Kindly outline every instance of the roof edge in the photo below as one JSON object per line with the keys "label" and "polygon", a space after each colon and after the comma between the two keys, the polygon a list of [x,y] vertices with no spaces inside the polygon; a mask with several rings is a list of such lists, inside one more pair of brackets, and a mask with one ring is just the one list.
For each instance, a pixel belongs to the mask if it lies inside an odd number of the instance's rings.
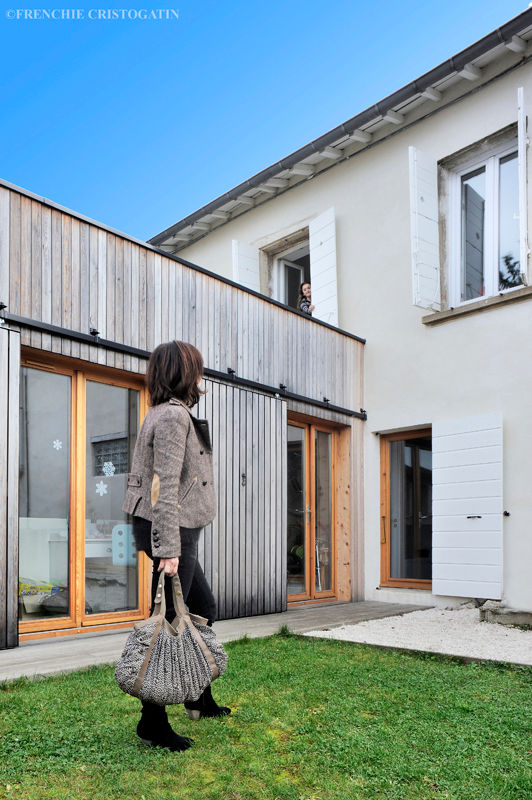
{"label": "roof edge", "polygon": [[152,245],[164,244],[165,240],[202,217],[267,180],[282,170],[289,169],[305,158],[324,149],[343,135],[352,134],[356,129],[391,110],[394,106],[408,99],[414,94],[420,94],[434,83],[462,69],[467,63],[489,51],[498,45],[503,44],[520,31],[532,24],[532,7],[521,13],[468,47],[376,103],[275,163],[267,167],[154,236],[147,240]]}

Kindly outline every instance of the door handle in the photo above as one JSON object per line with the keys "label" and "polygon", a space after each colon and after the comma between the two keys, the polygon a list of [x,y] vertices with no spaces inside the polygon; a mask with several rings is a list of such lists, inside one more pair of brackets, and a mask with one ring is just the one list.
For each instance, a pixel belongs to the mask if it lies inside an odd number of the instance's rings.
{"label": "door handle", "polygon": [[311,520],[311,509],[310,505],[307,505],[306,511],[307,515],[307,523],[310,524]]}

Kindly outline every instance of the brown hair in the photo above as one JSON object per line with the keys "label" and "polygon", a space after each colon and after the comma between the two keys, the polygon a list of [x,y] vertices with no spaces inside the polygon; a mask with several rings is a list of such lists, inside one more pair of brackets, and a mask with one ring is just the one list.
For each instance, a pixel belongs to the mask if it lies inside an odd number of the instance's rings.
{"label": "brown hair", "polygon": [[203,374],[204,364],[202,355],[196,347],[189,343],[175,340],[159,344],[152,352],[149,359],[146,375],[146,383],[150,397],[150,404],[154,406],[167,401],[173,396],[179,398],[189,406],[194,406],[199,400],[201,394],[205,394],[205,390],[200,390],[197,384],[198,380]]}
{"label": "brown hair", "polygon": [[297,302],[297,311],[301,311],[300,305],[303,299],[307,299],[303,293],[303,288],[306,284],[307,285],[311,286],[311,283],[308,281],[304,281],[304,282],[300,284]]}

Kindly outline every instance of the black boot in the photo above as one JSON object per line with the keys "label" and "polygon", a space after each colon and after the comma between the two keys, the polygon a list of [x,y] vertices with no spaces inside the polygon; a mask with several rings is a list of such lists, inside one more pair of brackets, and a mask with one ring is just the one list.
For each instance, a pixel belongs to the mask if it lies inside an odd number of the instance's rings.
{"label": "black boot", "polygon": [[160,746],[175,752],[183,751],[187,749],[193,744],[194,740],[188,737],[181,737],[174,732],[169,723],[165,707],[142,701],[142,713],[141,718],[137,726],[137,734],[143,743],[152,746]]}
{"label": "black boot", "polygon": [[183,704],[190,718],[196,720],[202,717],[220,717],[229,715],[231,711],[229,707],[218,706],[212,696],[210,684],[196,701],[187,701]]}

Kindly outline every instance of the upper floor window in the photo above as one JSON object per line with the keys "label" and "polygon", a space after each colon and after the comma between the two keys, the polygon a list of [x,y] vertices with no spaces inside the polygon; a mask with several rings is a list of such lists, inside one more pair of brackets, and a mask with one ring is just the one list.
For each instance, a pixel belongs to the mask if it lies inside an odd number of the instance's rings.
{"label": "upper floor window", "polygon": [[338,322],[337,272],[336,265],[336,221],[334,208],[330,207],[310,219],[307,225],[288,231],[280,238],[279,233],[269,234],[251,244],[241,240],[232,240],[233,281],[275,299],[291,308],[298,309],[298,296],[301,283],[311,283],[313,318],[337,326]]}
{"label": "upper floor window", "polygon": [[516,115],[517,121],[451,155],[438,159],[435,154],[409,146],[410,220],[413,304],[422,308],[437,311],[470,305],[474,308],[487,306],[481,299],[510,293],[528,284],[527,177],[528,124],[525,109],[524,90],[521,86],[517,92]]}
{"label": "upper floor window", "polygon": [[450,242],[449,275],[449,305],[454,306],[510,290],[523,284],[520,267],[519,192],[517,140],[470,160],[459,170],[450,173],[449,198]]}
{"label": "upper floor window", "polygon": [[298,309],[298,297],[301,284],[311,282],[309,246],[307,241],[296,248],[282,254],[276,258],[276,268],[274,272],[274,294],[280,301],[293,308]]}

